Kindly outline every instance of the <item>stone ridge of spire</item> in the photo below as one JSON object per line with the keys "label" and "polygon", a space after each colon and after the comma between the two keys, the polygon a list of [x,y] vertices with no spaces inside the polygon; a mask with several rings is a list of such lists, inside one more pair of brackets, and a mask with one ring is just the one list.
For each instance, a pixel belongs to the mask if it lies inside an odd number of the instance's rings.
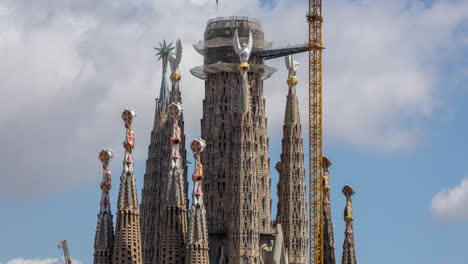
{"label": "stone ridge of spire", "polygon": [[322,159],[323,170],[324,174],[322,178],[323,178],[323,208],[324,224],[323,231],[324,233],[323,237],[324,263],[329,264],[335,264],[336,262],[335,252],[334,245],[334,238],[332,218],[331,209],[330,195],[329,174],[329,168],[332,163],[327,157],[323,156]]}

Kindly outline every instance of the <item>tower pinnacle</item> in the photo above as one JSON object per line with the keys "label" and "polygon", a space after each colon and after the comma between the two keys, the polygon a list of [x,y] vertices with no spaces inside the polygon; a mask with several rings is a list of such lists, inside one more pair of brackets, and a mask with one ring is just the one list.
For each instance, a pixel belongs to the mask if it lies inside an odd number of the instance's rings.
{"label": "tower pinnacle", "polygon": [[172,132],[168,138],[171,146],[170,154],[169,167],[167,178],[167,187],[166,194],[162,200],[163,205],[160,241],[159,244],[159,261],[156,263],[164,264],[185,263],[185,256],[187,228],[187,211],[182,164],[180,152],[180,145],[182,138],[180,127],[178,125],[178,117],[182,112],[182,105],[178,103],[171,103],[168,108],[168,114],[172,124]]}
{"label": "tower pinnacle", "polygon": [[121,115],[124,122],[126,130],[126,137],[123,145],[125,149],[123,164],[118,200],[118,205],[117,222],[115,234],[115,240],[113,254],[113,264],[142,264],[139,211],[136,188],[136,183],[133,158],[132,154],[135,137],[131,127],[133,119],[136,116],[134,108],[126,108]]}
{"label": "tower pinnacle", "polygon": [[192,195],[192,204],[190,210],[190,216],[187,253],[186,264],[208,264],[209,262],[207,222],[206,221],[206,212],[203,201],[202,180],[203,182],[203,168],[200,159],[200,154],[206,146],[204,139],[194,139],[191,144],[191,148],[194,154],[195,164],[195,170],[191,179],[194,181],[194,187]]}
{"label": "tower pinnacle", "polygon": [[306,257],[307,238],[306,203],[306,196],[305,176],[303,144],[299,114],[299,109],[296,91],[297,78],[295,76],[298,65],[291,56],[286,56],[286,66],[289,72],[288,81],[289,90],[288,91],[283,130],[281,161],[277,163],[276,168],[280,175],[278,186],[278,199],[279,197],[277,221],[281,224],[283,233],[284,245],[287,251],[289,263],[296,264],[305,264],[307,260]]}
{"label": "tower pinnacle", "polygon": [[102,150],[99,154],[99,159],[103,166],[103,179],[100,185],[102,192],[100,207],[100,211],[98,215],[98,219],[95,238],[94,253],[94,264],[111,264],[112,256],[112,249],[114,240],[113,223],[113,218],[111,211],[109,192],[111,188],[111,173],[109,169],[109,163],[113,156],[112,151],[108,149],[106,150]]}
{"label": "tower pinnacle", "polygon": [[166,106],[169,102],[169,85],[167,77],[167,69],[169,56],[173,55],[172,49],[173,51],[174,47],[172,47],[172,43],[169,43],[169,45],[167,45],[165,40],[164,39],[163,43],[159,43],[160,47],[158,48],[153,48],[159,52],[155,55],[158,56],[158,60],[162,60],[162,69],[163,71],[161,84],[160,95],[158,99],[158,102],[162,104],[166,104]]}
{"label": "tower pinnacle", "polygon": [[352,214],[352,203],[351,196],[355,193],[354,189],[350,185],[346,185],[342,191],[345,196],[347,201],[346,206],[344,210],[344,221],[346,222],[345,237],[343,248],[342,264],[356,264],[356,260],[354,244],[354,237],[353,222],[354,218]]}

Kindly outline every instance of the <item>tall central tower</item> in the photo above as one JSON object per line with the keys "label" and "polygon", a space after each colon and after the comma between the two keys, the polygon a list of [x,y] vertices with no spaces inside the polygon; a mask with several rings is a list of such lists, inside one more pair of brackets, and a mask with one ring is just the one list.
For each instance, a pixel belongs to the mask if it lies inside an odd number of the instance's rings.
{"label": "tall central tower", "polygon": [[[204,56],[204,65],[191,70],[192,74],[205,80],[205,97],[203,103],[202,136],[207,142],[206,150],[201,154],[206,178],[203,184],[207,214],[210,250],[210,263],[242,263],[261,263],[263,258],[263,248],[268,247],[271,235],[271,208],[267,124],[265,113],[265,101],[263,95],[263,82],[274,70],[264,64],[262,60],[254,56],[247,57],[247,61],[241,61],[242,48],[250,45],[253,50],[264,49],[266,45],[261,23],[254,19],[230,17],[209,20],[204,35],[204,41],[195,45],[196,50]],[[235,44],[237,40],[240,44],[236,50]]]}

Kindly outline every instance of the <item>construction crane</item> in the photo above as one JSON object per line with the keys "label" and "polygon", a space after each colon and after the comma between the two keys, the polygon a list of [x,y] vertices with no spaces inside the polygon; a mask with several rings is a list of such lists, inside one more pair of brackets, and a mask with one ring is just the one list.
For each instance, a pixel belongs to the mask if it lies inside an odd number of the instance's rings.
{"label": "construction crane", "polygon": [[324,255],[323,246],[323,234],[324,230],[323,205],[322,178],[323,173],[322,158],[323,153],[322,146],[323,142],[322,131],[322,51],[325,47],[322,44],[322,25],[323,21],[322,12],[322,0],[308,0],[308,9],[307,18],[309,29],[309,45],[307,48],[309,51],[309,233],[309,263],[318,264],[323,264]]}
{"label": "construction crane", "polygon": [[69,251],[66,240],[62,240],[58,245],[58,249],[63,249],[64,255],[65,264],[72,264],[72,262]]}

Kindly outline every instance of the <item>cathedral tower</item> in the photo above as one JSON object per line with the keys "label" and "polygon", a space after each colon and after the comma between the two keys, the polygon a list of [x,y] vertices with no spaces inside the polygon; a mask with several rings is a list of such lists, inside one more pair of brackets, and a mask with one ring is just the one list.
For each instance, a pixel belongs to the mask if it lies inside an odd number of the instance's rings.
{"label": "cathedral tower", "polygon": [[109,196],[109,192],[111,188],[111,173],[109,169],[109,162],[113,156],[112,152],[109,148],[108,150],[102,150],[99,155],[99,159],[103,165],[103,180],[100,186],[102,191],[100,206],[100,211],[98,215],[98,219],[95,238],[94,251],[94,264],[112,264],[112,250],[114,241],[113,220],[113,216],[111,212],[111,205]]}
{"label": "cathedral tower", "polygon": [[203,167],[200,160],[200,154],[206,145],[203,139],[195,139],[191,144],[191,148],[194,154],[195,164],[195,170],[193,174],[194,187],[192,197],[192,204],[190,210],[189,232],[188,237],[186,264],[209,264],[208,243],[208,237],[206,217],[206,212],[203,200],[202,181],[203,183]]}
{"label": "cathedral tower", "polygon": [[280,175],[277,189],[278,195],[278,212],[277,221],[281,224],[283,232],[284,245],[287,251],[289,263],[296,264],[305,264],[307,261],[307,236],[306,203],[306,193],[304,159],[303,145],[298,99],[296,93],[296,85],[298,81],[295,75],[299,64],[290,55],[285,57],[286,63],[289,73],[288,83],[289,89],[286,101],[286,106],[283,133],[281,161],[277,163],[276,168]]}
{"label": "cathedral tower", "polygon": [[[172,47],[172,43],[166,44],[166,42],[160,43],[160,48],[154,48],[158,51],[157,55],[162,62],[162,76],[159,97],[156,102],[154,121],[146,164],[146,172],[144,178],[144,184],[142,192],[141,215],[141,228],[144,263],[156,263],[159,258],[160,238],[161,234],[162,212],[164,208],[165,193],[167,189],[167,182],[169,170],[171,146],[169,139],[172,133],[173,127],[171,120],[168,120],[167,111],[170,102],[182,103],[180,85],[181,76],[178,70],[182,55],[182,48],[181,41],[177,40],[176,47]],[[186,156],[183,114],[178,117],[178,124],[181,131],[180,157],[185,189],[185,197],[187,197],[187,187],[188,189],[186,166]],[[170,64],[171,72],[170,79],[172,83],[172,88],[169,93],[169,83],[167,73],[168,64]],[[175,48],[175,54],[172,52]]]}
{"label": "cathedral tower", "polygon": [[354,244],[354,237],[353,222],[354,218],[352,214],[352,203],[351,196],[355,193],[353,188],[349,185],[346,185],[342,191],[345,196],[347,201],[346,206],[344,212],[344,219],[346,223],[345,236],[343,247],[342,264],[356,264],[356,258]]}
{"label": "cathedral tower", "polygon": [[204,199],[207,216],[210,247],[210,263],[261,263],[263,257],[262,246],[269,243],[271,234],[269,158],[268,153],[268,139],[266,131],[265,101],[263,95],[263,80],[269,77],[274,70],[264,64],[263,60],[255,56],[249,57],[251,51],[265,48],[264,35],[260,21],[254,19],[229,17],[212,19],[208,22],[205,32],[204,40],[195,45],[196,50],[204,56],[204,65],[191,70],[193,75],[205,80],[205,97],[203,103],[203,117],[201,122],[202,136],[207,142],[206,150],[202,154],[202,162],[205,169],[205,179],[203,183]]}
{"label": "cathedral tower", "polygon": [[122,115],[126,129],[126,138],[124,142],[125,154],[123,164],[123,171],[121,177],[117,209],[117,221],[115,235],[115,239],[113,251],[113,264],[142,264],[142,257],[140,233],[140,219],[136,187],[134,166],[132,153],[134,145],[134,133],[130,127],[135,116],[135,109],[125,109]]}
{"label": "cathedral tower", "polygon": [[171,145],[169,168],[169,172],[167,176],[167,180],[165,196],[163,200],[163,206],[160,239],[159,246],[159,261],[156,263],[165,264],[185,264],[185,256],[187,229],[187,210],[185,184],[183,177],[183,171],[180,152],[181,134],[180,128],[178,125],[178,118],[182,111],[182,104],[172,103],[168,109],[169,118],[172,123],[173,128],[171,137],[167,139]]}

